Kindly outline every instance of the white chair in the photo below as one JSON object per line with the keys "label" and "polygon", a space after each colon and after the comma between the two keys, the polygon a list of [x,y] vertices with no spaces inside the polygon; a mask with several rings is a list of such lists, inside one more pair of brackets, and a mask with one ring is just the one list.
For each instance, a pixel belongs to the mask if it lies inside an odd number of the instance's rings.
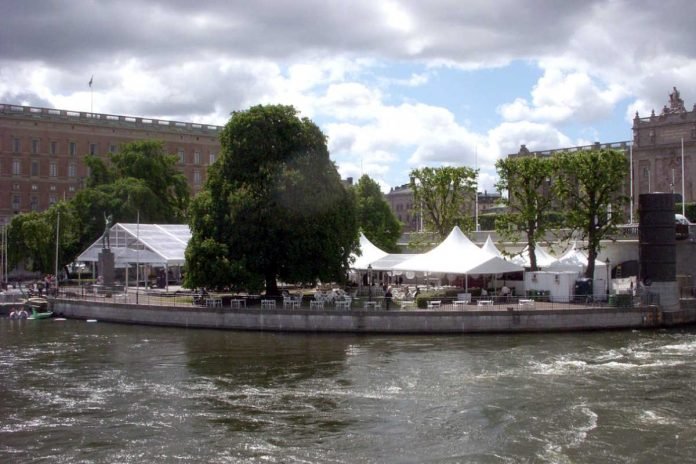
{"label": "white chair", "polygon": [[324,308],[324,301],[316,300],[312,300],[314,301],[310,301],[310,309],[315,310],[323,310]]}
{"label": "white chair", "polygon": [[430,309],[439,309],[441,306],[441,300],[437,300],[433,301],[429,301],[427,306],[429,310]]}
{"label": "white chair", "polygon": [[276,307],[276,301],[272,299],[265,299],[261,300],[261,308],[264,309],[275,309]]}

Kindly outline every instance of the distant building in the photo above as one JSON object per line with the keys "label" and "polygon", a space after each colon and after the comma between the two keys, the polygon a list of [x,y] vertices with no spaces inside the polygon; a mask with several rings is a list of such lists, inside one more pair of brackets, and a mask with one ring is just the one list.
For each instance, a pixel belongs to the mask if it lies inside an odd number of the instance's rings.
{"label": "distant building", "polygon": [[638,198],[641,193],[672,192],[677,196],[677,202],[682,202],[682,184],[684,191],[684,200],[688,203],[696,202],[696,195],[694,183],[696,172],[694,161],[696,157],[696,103],[691,111],[687,111],[678,90],[674,87],[669,96],[669,102],[663,108],[660,114],[656,115],[654,109],[649,117],[641,118],[637,112],[632,124],[633,140],[602,144],[598,142],[592,145],[540,151],[531,151],[523,144],[519,152],[507,156],[549,156],[557,152],[604,148],[622,150],[632,166],[632,177],[630,172],[623,186],[623,193],[627,196],[631,196],[631,177],[633,181],[633,211],[638,212]]}
{"label": "distant building", "polygon": [[[412,232],[421,230],[421,211],[416,207],[414,207],[413,193],[408,184],[403,185],[391,188],[390,192],[384,195],[392,211],[398,219],[404,225],[403,232]],[[496,192],[478,192],[478,206],[479,214],[490,212],[496,208],[500,199],[500,194]],[[473,215],[473,207],[471,212]]]}
{"label": "distant building", "polygon": [[[693,162],[696,157],[696,103],[688,112],[676,86],[669,95],[669,104],[664,106],[659,116],[653,111],[649,117],[641,118],[637,112],[633,121],[633,174],[635,204],[637,209],[637,198],[640,193],[661,192],[674,192],[677,196],[677,201],[681,201],[683,179],[684,199],[687,203],[695,202],[694,180],[696,175],[696,167]],[[682,168],[682,145],[683,149],[683,171]]]}
{"label": "distant building", "polygon": [[122,144],[145,139],[163,140],[166,152],[179,155],[179,168],[185,175],[193,193],[198,192],[205,181],[207,167],[214,162],[220,149],[218,137],[221,127],[217,126],[135,117],[0,104],[0,224],[7,223],[15,213],[44,210],[59,200],[71,198],[83,185],[89,171],[84,162],[86,155],[104,156],[117,152]]}

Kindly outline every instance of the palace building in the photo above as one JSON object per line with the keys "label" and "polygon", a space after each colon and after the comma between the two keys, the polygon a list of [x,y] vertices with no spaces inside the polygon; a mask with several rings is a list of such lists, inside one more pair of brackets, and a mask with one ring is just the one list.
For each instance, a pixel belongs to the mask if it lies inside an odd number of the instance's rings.
{"label": "palace building", "polygon": [[166,152],[178,155],[180,169],[185,175],[194,194],[200,190],[206,178],[207,167],[214,162],[220,149],[218,137],[222,128],[218,126],[135,117],[0,104],[0,224],[7,224],[14,214],[32,211],[41,211],[60,200],[70,198],[83,186],[88,173],[84,160],[87,154],[101,156],[117,152],[122,144],[140,140],[151,139],[163,141]]}

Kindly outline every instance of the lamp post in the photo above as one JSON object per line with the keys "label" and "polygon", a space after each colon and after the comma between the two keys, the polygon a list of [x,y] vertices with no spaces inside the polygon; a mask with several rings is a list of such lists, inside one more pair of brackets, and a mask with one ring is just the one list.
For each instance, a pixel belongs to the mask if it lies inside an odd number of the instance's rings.
{"label": "lamp post", "polygon": [[371,303],[372,299],[372,287],[373,279],[372,272],[372,268],[371,264],[369,265],[368,266],[368,294],[369,300]]}
{"label": "lamp post", "polygon": [[605,261],[606,266],[607,280],[606,284],[607,288],[607,300],[609,300],[609,295],[611,287],[610,284],[610,274],[611,270],[610,265],[610,260],[608,256]]}

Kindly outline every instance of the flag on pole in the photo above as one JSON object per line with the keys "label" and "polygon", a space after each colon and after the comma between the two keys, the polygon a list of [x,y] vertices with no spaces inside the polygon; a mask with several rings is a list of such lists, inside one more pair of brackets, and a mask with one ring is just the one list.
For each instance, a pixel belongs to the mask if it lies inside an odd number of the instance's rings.
{"label": "flag on pole", "polygon": [[93,79],[93,74],[90,79],[88,84],[90,88],[92,87]]}

